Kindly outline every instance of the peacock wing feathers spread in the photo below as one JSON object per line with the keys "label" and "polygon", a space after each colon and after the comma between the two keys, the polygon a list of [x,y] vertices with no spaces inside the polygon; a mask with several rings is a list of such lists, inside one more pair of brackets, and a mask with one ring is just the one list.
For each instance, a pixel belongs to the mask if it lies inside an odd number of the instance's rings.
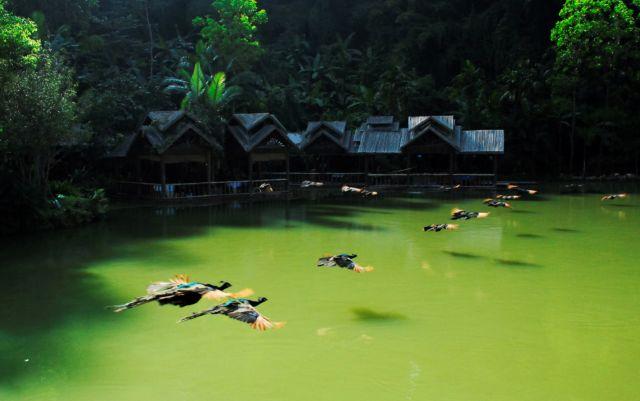
{"label": "peacock wing feathers spread", "polygon": [[336,263],[333,256],[329,257],[323,257],[319,259],[318,258],[317,266],[319,267],[323,266],[328,267],[335,267],[336,265]]}
{"label": "peacock wing feathers spread", "polygon": [[151,295],[163,293],[170,291],[173,291],[177,287],[175,283],[170,282],[157,282],[150,284],[147,288],[147,294]]}
{"label": "peacock wing feathers spread", "polygon": [[226,315],[231,318],[245,323],[252,324],[256,322],[261,315],[255,308],[248,304],[242,304],[237,308]]}
{"label": "peacock wing feathers spread", "polygon": [[173,291],[180,285],[184,285],[189,283],[189,277],[184,274],[178,274],[173,278],[168,281],[155,282],[151,284],[147,287],[147,293],[151,295],[152,294],[159,294]]}

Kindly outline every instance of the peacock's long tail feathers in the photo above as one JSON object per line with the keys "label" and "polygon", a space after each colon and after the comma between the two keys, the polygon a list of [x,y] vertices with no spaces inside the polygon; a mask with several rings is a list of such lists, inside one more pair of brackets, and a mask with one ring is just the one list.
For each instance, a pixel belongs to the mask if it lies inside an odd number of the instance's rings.
{"label": "peacock's long tail feathers", "polygon": [[150,295],[147,296],[139,297],[127,303],[120,305],[109,306],[108,308],[113,310],[114,312],[118,313],[147,303],[156,300],[156,296]]}
{"label": "peacock's long tail feathers", "polygon": [[193,313],[189,316],[182,318],[177,322],[180,323],[194,319],[211,313],[212,314],[216,314],[211,310],[204,310],[206,311],[196,312],[198,313]]}

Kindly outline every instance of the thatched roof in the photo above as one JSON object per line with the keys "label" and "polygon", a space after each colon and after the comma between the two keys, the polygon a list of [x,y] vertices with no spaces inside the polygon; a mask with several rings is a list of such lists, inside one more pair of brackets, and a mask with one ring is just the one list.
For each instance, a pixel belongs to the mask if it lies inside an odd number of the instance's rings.
{"label": "thatched roof", "polygon": [[296,148],[296,144],[291,139],[288,135],[286,129],[274,115],[266,113],[255,113],[253,114],[234,114],[227,124],[228,131],[231,135],[242,147],[247,152],[251,152],[270,136],[275,135],[284,147],[291,148]]}
{"label": "thatched roof", "polygon": [[455,117],[452,115],[446,115],[442,116],[410,116],[408,119],[408,129],[413,130],[418,129],[421,125],[429,120],[434,121],[449,129],[454,129],[455,125]]}
{"label": "thatched roof", "polygon": [[408,139],[408,129],[403,129],[392,131],[374,131],[359,129],[353,135],[351,139],[350,152],[357,154],[400,154],[402,150],[402,146]]}
{"label": "thatched roof", "polygon": [[218,142],[210,133],[194,116],[187,112],[183,111],[154,111],[148,113],[138,131],[127,136],[121,142],[109,155],[109,157],[124,157],[128,156],[135,142],[141,140],[146,141],[154,152],[160,155],[168,151],[172,146],[175,143],[187,134],[195,135],[199,137],[214,150],[221,151],[222,147]]}
{"label": "thatched roof", "polygon": [[413,117],[409,119],[409,140],[401,147],[406,148],[426,135],[434,135],[444,142],[448,144],[456,150],[459,151],[459,139],[455,134],[455,122],[452,116],[429,116],[425,117]]}
{"label": "thatched roof", "polygon": [[346,123],[345,121],[316,121],[308,123],[307,128],[302,135],[303,139],[299,146],[303,150],[322,138],[324,138],[334,143],[345,151],[349,150],[349,144],[347,140]]}

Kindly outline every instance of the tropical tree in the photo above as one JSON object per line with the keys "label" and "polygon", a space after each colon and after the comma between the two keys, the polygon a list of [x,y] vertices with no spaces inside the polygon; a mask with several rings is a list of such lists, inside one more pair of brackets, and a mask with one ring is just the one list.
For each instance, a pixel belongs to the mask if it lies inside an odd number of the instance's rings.
{"label": "tropical tree", "polygon": [[29,19],[16,16],[10,12],[5,7],[6,0],[0,0],[0,78],[4,78],[14,70],[27,66],[34,67],[37,62],[39,53],[41,50],[41,44],[37,35],[37,27],[36,23]]}
{"label": "tropical tree", "polygon": [[234,72],[247,70],[251,65],[257,61],[263,51],[260,43],[255,37],[259,26],[266,23],[268,19],[266,11],[258,7],[256,0],[214,0],[211,5],[214,10],[214,15],[194,18],[193,24],[201,28],[200,37],[206,45],[214,48],[226,64],[231,64]]}
{"label": "tropical tree", "polygon": [[611,89],[613,84],[624,85],[621,79],[636,76],[634,70],[640,56],[640,31],[638,9],[640,1],[636,0],[629,2],[621,0],[566,0],[560,14],[560,19],[551,32],[551,38],[555,45],[556,53],[556,69],[561,78],[556,80],[562,94],[562,89],[569,87],[570,93],[565,93],[571,100],[571,165],[573,165],[573,140],[576,130],[576,121],[580,108],[581,97],[588,103],[594,98],[603,100],[596,106],[605,109],[600,111],[591,110],[590,115],[598,114],[603,119],[581,130],[583,141],[583,175],[586,174],[587,158],[587,144],[598,136],[606,135],[607,128],[613,124],[610,118],[615,112],[610,111]]}
{"label": "tropical tree", "polygon": [[71,72],[55,55],[41,52],[39,61],[34,67],[19,72],[10,78],[3,89],[3,95],[0,99],[0,117],[4,130],[0,138],[0,149],[5,155],[3,168],[10,169],[21,185],[31,188],[43,199],[47,196],[49,185],[49,172],[57,159],[60,149],[78,140],[79,132],[72,130],[76,120],[76,89]]}
{"label": "tropical tree", "polygon": [[188,80],[177,78],[169,78],[164,81],[165,85],[164,93],[184,95],[180,105],[181,109],[186,110],[191,110],[199,104],[204,104],[213,109],[216,113],[220,113],[223,108],[240,93],[240,88],[236,86],[226,86],[226,74],[223,72],[217,72],[211,76],[206,77],[199,62],[194,65],[192,74]]}

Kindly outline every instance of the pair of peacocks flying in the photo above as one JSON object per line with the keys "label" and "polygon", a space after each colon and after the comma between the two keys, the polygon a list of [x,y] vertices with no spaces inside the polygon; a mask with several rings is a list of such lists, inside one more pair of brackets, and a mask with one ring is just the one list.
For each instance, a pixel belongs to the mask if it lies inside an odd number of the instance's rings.
{"label": "pair of peacocks flying", "polygon": [[120,312],[152,302],[157,302],[161,305],[171,305],[183,307],[198,303],[203,298],[214,300],[228,300],[224,303],[182,319],[181,322],[209,314],[214,315],[225,315],[236,320],[250,324],[252,328],[263,331],[267,329],[281,326],[283,324],[271,322],[267,317],[260,314],[255,308],[267,300],[266,298],[259,298],[256,302],[245,298],[253,294],[253,290],[245,289],[237,293],[231,293],[224,291],[232,285],[224,281],[219,285],[208,284],[192,281],[185,275],[178,275],[169,281],[153,283],[147,287],[147,295],[136,298],[124,304],[110,307],[116,312]]}

